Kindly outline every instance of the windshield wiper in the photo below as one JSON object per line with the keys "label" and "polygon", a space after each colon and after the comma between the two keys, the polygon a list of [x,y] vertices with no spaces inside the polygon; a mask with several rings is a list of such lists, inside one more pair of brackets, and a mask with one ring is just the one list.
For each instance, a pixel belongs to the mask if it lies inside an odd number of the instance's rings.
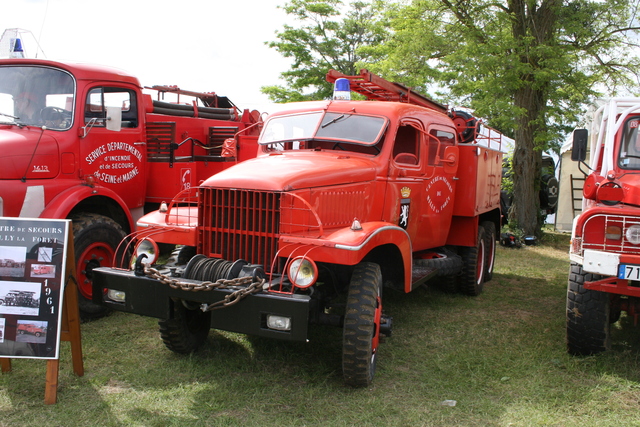
{"label": "windshield wiper", "polygon": [[18,117],[8,114],[1,112],[0,111],[0,115],[3,116],[11,118],[15,120],[19,120],[19,117]]}
{"label": "windshield wiper", "polygon": [[345,114],[343,114],[339,116],[322,125],[321,128],[324,128],[329,126],[330,125],[335,123],[345,117]]}

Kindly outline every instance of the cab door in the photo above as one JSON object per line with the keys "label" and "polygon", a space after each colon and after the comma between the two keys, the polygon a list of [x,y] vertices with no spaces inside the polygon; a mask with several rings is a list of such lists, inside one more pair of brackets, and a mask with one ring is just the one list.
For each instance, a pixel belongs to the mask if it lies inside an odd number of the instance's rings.
{"label": "cab door", "polygon": [[[139,91],[134,88],[120,87],[112,85],[94,85],[85,93],[83,109],[84,130],[80,136],[80,156],[84,176],[93,176],[95,183],[115,191],[130,209],[144,206],[146,186],[146,147],[143,114],[141,110],[141,101],[138,97]],[[116,120],[121,119],[120,130],[110,130],[107,125],[109,120]]]}
{"label": "cab door", "polygon": [[419,232],[424,193],[426,161],[427,157],[423,126],[419,120],[406,118],[399,122],[393,144],[393,148],[389,165],[389,173],[387,197],[387,211],[391,211],[390,221],[407,231],[411,239],[413,245],[420,241]]}
{"label": "cab door", "polygon": [[441,246],[445,244],[448,236],[452,218],[457,177],[456,178],[459,153],[456,141],[456,132],[454,128],[446,125],[431,123],[428,128],[426,136],[426,142],[428,155],[423,198],[423,208],[421,213],[420,234],[423,248],[431,248]]}

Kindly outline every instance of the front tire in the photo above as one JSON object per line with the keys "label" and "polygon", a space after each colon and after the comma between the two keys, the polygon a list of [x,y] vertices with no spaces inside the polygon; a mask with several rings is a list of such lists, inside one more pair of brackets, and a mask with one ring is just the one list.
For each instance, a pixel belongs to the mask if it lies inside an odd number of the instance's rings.
{"label": "front tire", "polygon": [[211,312],[202,312],[196,304],[192,305],[182,300],[175,300],[173,303],[173,318],[158,321],[161,337],[166,347],[171,351],[182,354],[189,354],[194,352],[200,348],[204,343],[209,333],[211,322]]}
{"label": "front tire", "polygon": [[569,273],[566,306],[566,323],[567,345],[568,352],[573,355],[592,355],[611,349],[610,330],[610,297],[608,293],[585,289],[584,282],[598,280],[601,276],[585,272],[581,265],[572,262]]}
{"label": "front tire", "polygon": [[347,303],[343,331],[343,347],[342,364],[344,380],[349,385],[356,387],[365,387],[370,385],[375,373],[378,347],[380,339],[380,325],[382,314],[382,304],[381,300],[382,286],[382,275],[379,265],[371,262],[362,262],[355,267],[348,290]]}
{"label": "front tire", "polygon": [[119,244],[124,239],[125,234],[120,225],[113,220],[105,216],[96,214],[85,214],[72,217],[73,224],[74,244],[76,263],[76,274],[78,285],[80,315],[85,320],[103,317],[109,312],[108,308],[92,303],[92,291],[93,269],[106,266],[111,266]]}

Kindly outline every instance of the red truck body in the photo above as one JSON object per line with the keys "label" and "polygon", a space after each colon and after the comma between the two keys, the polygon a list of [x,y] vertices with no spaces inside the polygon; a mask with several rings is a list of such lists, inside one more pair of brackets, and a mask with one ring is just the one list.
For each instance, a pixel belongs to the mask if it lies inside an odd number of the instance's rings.
{"label": "red truck body", "polygon": [[[500,219],[499,203],[502,162],[499,133],[486,128],[480,132],[479,121],[467,114],[454,111],[364,70],[358,76],[346,76],[331,70],[328,81],[347,81],[347,87],[368,97],[368,101],[333,100],[292,104],[267,118],[259,140],[259,155],[210,177],[201,186],[179,194],[165,210],[151,213],[138,222],[137,240],[184,245],[172,269],[151,278],[141,254],[134,271],[98,268],[94,285],[95,301],[116,309],[162,319],[161,336],[171,351],[191,352],[201,345],[210,327],[294,341],[306,341],[309,324],[330,324],[344,327],[343,373],[348,385],[367,386],[373,378],[378,345],[383,335],[390,336],[392,320],[382,311],[382,285],[409,293],[428,281],[446,283],[445,288],[472,295],[479,294],[492,273],[496,232]],[[211,282],[230,280],[230,287],[214,287]],[[195,286],[210,292],[193,292],[188,288]],[[346,306],[340,296],[347,295]]]}
{"label": "red truck body", "polygon": [[[213,174],[240,161],[256,156],[260,117],[257,112],[239,111],[227,98],[211,93],[198,93],[183,91],[175,87],[153,87],[159,98],[172,96],[178,100],[172,103],[152,99],[136,78],[120,70],[99,66],[32,59],[0,59],[0,144],[3,154],[0,158],[0,216],[73,219],[77,272],[83,316],[98,315],[105,309],[91,304],[92,268],[111,264],[119,240],[134,230],[135,221],[184,189],[197,185]],[[235,151],[223,153],[224,140],[235,137]]]}
{"label": "red truck body", "polygon": [[55,271],[55,266],[51,265],[34,265],[32,268],[32,274],[38,275],[42,275],[51,274]]}
{"label": "red truck body", "polygon": [[32,324],[28,324],[20,323],[17,327],[17,333],[20,334],[30,334],[35,336],[38,337],[45,335],[46,335],[46,329],[43,328]]}
{"label": "red truck body", "polygon": [[572,159],[583,162],[586,157],[588,140],[590,159],[585,169],[589,169],[583,189],[583,208],[581,214],[574,219],[570,252],[571,265],[569,274],[567,300],[567,344],[569,353],[580,355],[594,354],[611,348],[610,325],[619,319],[622,311],[634,318],[637,325],[640,307],[640,137],[638,130],[640,123],[640,98],[614,98],[596,111],[590,132],[584,129],[575,131]]}

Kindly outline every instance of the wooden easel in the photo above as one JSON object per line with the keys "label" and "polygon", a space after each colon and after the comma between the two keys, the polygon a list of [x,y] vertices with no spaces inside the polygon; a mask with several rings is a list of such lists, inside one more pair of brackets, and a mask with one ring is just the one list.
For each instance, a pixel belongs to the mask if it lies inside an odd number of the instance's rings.
{"label": "wooden easel", "polygon": [[[75,259],[72,230],[70,226],[67,240],[66,263],[65,275],[66,279],[62,308],[61,331],[60,340],[71,342],[71,349],[73,369],[75,374],[82,377],[84,373],[80,327],[80,318],[78,304],[77,284],[75,276]],[[46,380],[45,387],[45,404],[53,404],[57,402],[57,392],[59,372],[59,359],[47,360]],[[11,371],[11,358],[0,358],[2,373]]]}

